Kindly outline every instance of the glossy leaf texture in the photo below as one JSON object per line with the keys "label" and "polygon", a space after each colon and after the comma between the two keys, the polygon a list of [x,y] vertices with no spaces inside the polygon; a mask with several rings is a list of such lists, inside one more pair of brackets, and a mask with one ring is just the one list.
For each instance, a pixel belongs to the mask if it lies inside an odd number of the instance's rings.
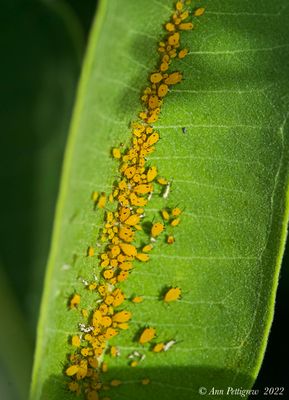
{"label": "glossy leaf texture", "polygon": [[[175,61],[173,69],[183,72],[185,78],[166,98],[159,121],[155,124],[162,137],[149,161],[158,167],[160,174],[171,181],[171,190],[167,200],[155,193],[146,211],[147,221],[157,217],[160,209],[177,205],[183,209],[182,222],[175,232],[176,243],[170,246],[163,241],[158,242],[148,263],[138,264],[122,287],[128,298],[135,294],[144,296],[144,302],[137,305],[127,302],[126,308],[132,312],[133,318],[129,329],[111,341],[121,349],[121,357],[108,360],[109,371],[104,376],[104,380],[119,379],[124,383],[107,393],[113,399],[197,399],[200,387],[225,389],[229,386],[248,388],[252,386],[261,364],[272,320],[279,269],[285,244],[288,215],[288,189],[289,41],[288,6],[285,0],[259,2],[257,6],[249,1],[203,1],[206,11],[193,32],[182,33],[182,44],[190,49],[190,54],[183,60]],[[173,1],[137,1],[111,0],[102,2],[91,37],[78,94],[66,156],[39,326],[31,399],[74,399],[66,390],[63,369],[70,347],[67,337],[77,331],[79,314],[67,310],[68,295],[84,287],[80,278],[99,274],[97,259],[86,258],[87,247],[96,242],[104,213],[94,211],[90,196],[93,190],[109,193],[118,174],[118,164],[110,157],[111,147],[129,143],[131,136],[129,125],[136,117],[141,108],[140,95],[158,60],[157,45],[163,34],[162,24],[168,20],[173,6]],[[157,328],[158,341],[175,339],[177,343],[168,351],[156,355],[135,341],[135,335],[143,325]],[[177,303],[165,304],[158,299],[165,286],[181,286],[183,295]],[[138,368],[130,368],[127,356],[135,350],[147,356]],[[144,376],[150,378],[150,384],[145,386],[139,383]]]}

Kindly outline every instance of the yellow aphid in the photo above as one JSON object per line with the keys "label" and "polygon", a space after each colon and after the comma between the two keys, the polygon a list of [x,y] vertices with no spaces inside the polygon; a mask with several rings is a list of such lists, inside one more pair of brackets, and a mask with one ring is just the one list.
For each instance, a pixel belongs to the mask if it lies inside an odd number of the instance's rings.
{"label": "yellow aphid", "polygon": [[178,1],[176,4],[176,10],[181,11],[183,8],[183,2],[182,1]]}
{"label": "yellow aphid", "polygon": [[87,355],[92,355],[92,354],[89,348],[82,348],[81,350],[81,354],[85,357],[89,356]]}
{"label": "yellow aphid", "polygon": [[175,301],[179,299],[181,295],[181,289],[177,287],[175,288],[171,288],[165,293],[164,298],[163,297],[164,302],[170,302]]}
{"label": "yellow aphid", "polygon": [[113,148],[112,153],[113,157],[116,159],[120,159],[121,157],[121,152],[119,148]]}
{"label": "yellow aphid", "polygon": [[165,84],[169,85],[173,85],[178,83],[181,82],[182,78],[182,74],[179,72],[175,72],[171,74],[165,79]]}
{"label": "yellow aphid", "polygon": [[80,392],[80,387],[78,383],[73,381],[69,383],[68,386],[68,387],[71,392],[76,392],[79,396]]}
{"label": "yellow aphid", "polygon": [[150,168],[149,169],[147,172],[147,181],[150,182],[154,180],[157,175],[157,168],[154,166]]}
{"label": "yellow aphid", "polygon": [[115,329],[110,327],[108,328],[107,329],[104,335],[106,339],[109,339],[117,335],[118,333],[119,332]]}
{"label": "yellow aphid", "polygon": [[101,369],[103,373],[106,373],[108,371],[108,367],[107,363],[103,362],[101,366]]}
{"label": "yellow aphid", "polygon": [[78,371],[79,370],[79,366],[77,365],[71,365],[71,366],[67,368],[65,372],[67,376],[71,376],[75,375]]}
{"label": "yellow aphid", "polygon": [[150,379],[149,378],[146,378],[142,379],[141,383],[144,385],[146,385],[150,383]]}
{"label": "yellow aphid", "polygon": [[88,310],[86,309],[82,309],[81,312],[84,318],[87,318],[88,316]]}
{"label": "yellow aphid", "polygon": [[155,132],[149,136],[146,142],[147,145],[150,146],[151,146],[158,142],[159,138],[159,134],[156,132]]}
{"label": "yellow aphid", "polygon": [[136,258],[140,261],[145,262],[149,260],[149,255],[147,254],[142,253],[138,253],[136,256]]}
{"label": "yellow aphid", "polygon": [[97,201],[99,194],[97,191],[94,191],[92,194],[92,199],[95,203]]}
{"label": "yellow aphid", "polygon": [[115,298],[111,295],[109,295],[105,298],[105,302],[107,305],[111,305],[113,303],[114,299]]}
{"label": "yellow aphid", "polygon": [[115,346],[111,346],[110,351],[111,358],[112,357],[117,357],[119,355],[119,351],[117,347]]}
{"label": "yellow aphid", "polygon": [[94,248],[91,246],[89,246],[87,250],[87,256],[89,257],[93,257],[94,255]]}
{"label": "yellow aphid", "polygon": [[118,333],[118,331],[116,329],[109,327],[105,333],[104,335],[106,339],[109,339],[117,335]]}
{"label": "yellow aphid", "polygon": [[121,222],[123,222],[129,217],[131,213],[130,209],[126,207],[122,207],[119,211],[119,217]]}
{"label": "yellow aphid", "polygon": [[173,211],[171,213],[173,217],[175,217],[179,216],[182,212],[183,211],[179,208],[177,207],[171,210]]}
{"label": "yellow aphid", "polygon": [[117,257],[120,253],[120,247],[116,245],[112,247],[110,253],[111,251],[111,255],[114,257]]}
{"label": "yellow aphid", "polygon": [[102,326],[107,327],[108,327],[112,325],[112,319],[108,316],[104,316],[102,319],[101,324]]}
{"label": "yellow aphid", "polygon": [[168,180],[164,178],[161,177],[157,179],[157,182],[161,185],[167,185],[168,184]]}
{"label": "yellow aphid", "polygon": [[97,391],[93,390],[89,390],[87,394],[87,400],[99,400],[99,397]]}
{"label": "yellow aphid", "polygon": [[161,97],[165,97],[168,92],[168,86],[165,84],[161,84],[158,89],[158,96]]}
{"label": "yellow aphid", "polygon": [[150,341],[154,338],[156,334],[156,330],[153,328],[149,328],[151,327],[147,328],[146,328],[143,330],[139,339],[139,343],[142,344],[148,343]]}
{"label": "yellow aphid", "polygon": [[112,302],[113,307],[117,307],[121,305],[124,302],[125,298],[124,294],[120,292],[120,293],[115,296],[114,299],[113,304]]}
{"label": "yellow aphid", "polygon": [[[174,45],[178,44],[180,39],[180,35],[179,32],[175,32],[175,33],[170,36],[169,35],[168,41],[169,45],[173,46]],[[183,25],[185,25],[184,23]]]}
{"label": "yellow aphid", "polygon": [[98,200],[97,205],[98,208],[104,208],[106,204],[106,197],[105,193],[102,192]]}
{"label": "yellow aphid", "polygon": [[113,194],[110,194],[109,197],[109,202],[112,203],[114,202],[114,199]]}
{"label": "yellow aphid", "polygon": [[156,237],[160,235],[163,231],[164,229],[164,225],[162,223],[158,222],[156,223],[154,223],[151,229],[151,236],[155,238]]}
{"label": "yellow aphid", "polygon": [[119,232],[119,238],[127,242],[131,242],[132,241],[134,237],[134,233],[132,229],[129,227],[122,227]]}
{"label": "yellow aphid", "polygon": [[102,313],[98,310],[96,310],[93,314],[92,323],[94,327],[95,325],[95,327],[99,325],[100,323],[101,325],[102,317]]}
{"label": "yellow aphid", "polygon": [[[163,72],[167,71],[169,68],[169,64],[167,62],[163,62],[160,66],[160,70]],[[162,96],[159,96],[159,90],[158,92],[158,96],[160,97]]]}
{"label": "yellow aphid", "polygon": [[131,361],[130,365],[131,367],[135,367],[139,365],[137,364],[139,364],[137,360],[132,360],[134,361]]}
{"label": "yellow aphid", "polygon": [[152,192],[152,185],[150,184],[142,184],[140,185],[139,185],[135,187],[134,188],[134,192],[138,193],[139,194],[146,194]]}
{"label": "yellow aphid", "polygon": [[158,96],[154,95],[151,95],[149,98],[148,104],[150,109],[154,109],[158,107],[160,102]]}
{"label": "yellow aphid", "polygon": [[187,10],[185,11],[180,15],[180,19],[182,20],[186,20],[184,19],[188,18],[189,14],[189,11]]}
{"label": "yellow aphid", "polygon": [[164,210],[161,211],[161,214],[164,220],[169,220],[170,217],[168,211],[164,209]]}
{"label": "yellow aphid", "polygon": [[98,291],[102,297],[103,296],[107,293],[107,291],[106,286],[104,285],[99,285],[98,287]]}
{"label": "yellow aphid", "polygon": [[133,297],[131,301],[132,301],[132,302],[137,304],[142,302],[143,300],[143,298],[139,296],[135,296],[137,297]]}
{"label": "yellow aphid", "polygon": [[179,59],[183,59],[188,53],[189,50],[186,48],[185,48],[181,50],[180,51],[178,54]]}
{"label": "yellow aphid", "polygon": [[77,374],[77,378],[78,380],[83,379],[86,377],[87,373],[87,362],[86,360],[82,360],[81,362],[80,360],[79,368]]}
{"label": "yellow aphid", "polygon": [[167,237],[167,242],[168,244],[172,244],[176,241],[175,240],[174,236],[170,235]]}
{"label": "yellow aphid", "polygon": [[149,245],[145,245],[142,249],[142,251],[146,253],[151,251],[153,249],[153,245],[151,244],[147,244]]}
{"label": "yellow aphid", "polygon": [[129,167],[125,169],[124,174],[128,179],[130,179],[135,175],[136,171],[136,167],[132,166],[133,167]]}
{"label": "yellow aphid", "polygon": [[126,322],[130,320],[132,315],[131,314],[129,311],[120,311],[112,316],[113,321],[116,322],[121,323]]}
{"label": "yellow aphid", "polygon": [[163,78],[162,74],[160,73],[153,73],[152,75],[151,73],[150,80],[153,83],[159,83]]}
{"label": "yellow aphid", "polygon": [[138,208],[136,211],[136,213],[141,215],[142,214],[144,213],[144,209],[142,208]]}
{"label": "yellow aphid", "polygon": [[204,14],[205,10],[205,8],[201,8],[203,7],[196,9],[194,12],[194,16],[202,16]]}
{"label": "yellow aphid", "polygon": [[172,32],[175,31],[175,25],[173,23],[169,22],[167,23],[166,23],[165,27],[168,32]]}
{"label": "yellow aphid", "polygon": [[70,307],[71,309],[75,308],[79,305],[80,301],[81,298],[79,294],[74,294],[70,301]]}
{"label": "yellow aphid", "polygon": [[119,268],[124,271],[128,271],[132,269],[133,268],[133,264],[131,262],[127,261],[119,264]]}
{"label": "yellow aphid", "polygon": [[89,359],[88,357],[88,362],[91,367],[93,368],[97,368],[98,366],[98,362],[96,358],[90,357]]}
{"label": "yellow aphid", "polygon": [[122,271],[118,274],[117,279],[118,282],[122,282],[124,281],[128,278],[129,272],[127,271]]}
{"label": "yellow aphid", "polygon": [[136,247],[130,244],[124,243],[120,243],[120,246],[123,253],[129,256],[134,256],[132,257],[136,256],[137,252],[137,251]]}
{"label": "yellow aphid", "polygon": [[101,267],[105,267],[108,266],[110,261],[108,260],[110,259],[105,259],[107,260],[103,260],[101,263]]}
{"label": "yellow aphid", "polygon": [[110,383],[110,385],[114,387],[118,386],[122,384],[122,381],[115,379],[113,379]]}
{"label": "yellow aphid", "polygon": [[179,225],[180,221],[180,219],[178,218],[175,219],[171,221],[171,226],[175,227],[175,226]]}
{"label": "yellow aphid", "polygon": [[79,336],[72,336],[71,342],[73,346],[78,347],[80,346],[81,340]]}
{"label": "yellow aphid", "polygon": [[134,226],[138,224],[140,220],[140,216],[136,214],[134,214],[130,216],[125,222],[125,224],[132,226]]}
{"label": "yellow aphid", "polygon": [[112,269],[108,269],[103,272],[103,277],[107,280],[111,279],[114,275],[114,271]]}
{"label": "yellow aphid", "polygon": [[164,347],[164,343],[157,343],[157,345],[156,343],[152,349],[153,352],[158,353],[162,351],[163,351]]}
{"label": "yellow aphid", "polygon": [[179,24],[179,29],[182,30],[189,30],[193,29],[193,24],[190,22],[186,22],[188,23],[183,23]]}
{"label": "yellow aphid", "polygon": [[130,327],[129,326],[127,323],[121,323],[117,324],[117,326],[119,329],[126,330]]}

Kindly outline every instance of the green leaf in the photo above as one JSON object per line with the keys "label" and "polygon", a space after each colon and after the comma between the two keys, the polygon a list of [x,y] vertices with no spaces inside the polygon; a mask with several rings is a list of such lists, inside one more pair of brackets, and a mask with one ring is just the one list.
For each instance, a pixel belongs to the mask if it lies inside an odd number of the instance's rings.
{"label": "green leaf", "polygon": [[[166,97],[157,127],[162,137],[148,163],[157,165],[160,174],[172,182],[171,191],[167,200],[155,193],[146,212],[147,221],[160,218],[158,212],[165,206],[179,205],[183,210],[182,221],[175,231],[176,244],[170,246],[159,239],[148,264],[139,263],[122,287],[128,298],[133,294],[144,295],[145,301],[138,305],[127,302],[126,308],[134,313],[130,328],[112,341],[121,349],[121,357],[108,360],[109,370],[104,379],[121,379],[123,384],[107,393],[113,399],[197,399],[199,387],[214,388],[226,391],[228,386],[248,388],[252,386],[262,362],[272,318],[279,271],[284,247],[288,217],[288,106],[289,24],[285,0],[265,1],[257,7],[251,1],[208,1],[206,13],[197,23],[196,31],[182,33],[182,45],[190,48],[190,54],[183,60],[174,61],[173,70],[183,71],[185,79]],[[92,190],[110,192],[118,173],[118,163],[110,157],[111,147],[131,141],[129,126],[141,109],[140,94],[158,62],[157,45],[163,34],[162,25],[170,17],[173,4],[171,0],[149,2],[145,1],[103,0],[92,32],[77,99],[66,156],[39,326],[31,399],[74,399],[66,390],[63,372],[67,353],[72,352],[67,338],[78,329],[79,313],[67,310],[67,298],[75,291],[84,292],[80,277],[88,279],[99,272],[96,261],[86,257],[86,248],[96,242],[104,213],[94,211],[90,197]],[[134,338],[139,329],[146,325],[156,327],[159,341],[174,339],[178,342],[167,352],[155,354],[140,346]],[[167,305],[158,299],[165,286],[181,286],[183,295],[180,301]],[[129,367],[127,357],[135,349],[147,356],[138,368]],[[150,378],[151,384],[142,387],[139,380],[145,377]],[[83,293],[84,303],[89,302],[87,294]]]}

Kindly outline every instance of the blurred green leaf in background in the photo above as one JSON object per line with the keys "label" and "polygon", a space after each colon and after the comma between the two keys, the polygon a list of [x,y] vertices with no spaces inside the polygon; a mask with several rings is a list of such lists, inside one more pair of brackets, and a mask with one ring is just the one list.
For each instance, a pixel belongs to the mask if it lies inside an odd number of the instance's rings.
{"label": "blurred green leaf in background", "polygon": [[85,49],[86,38],[95,8],[95,1],[88,0],[81,2],[71,0],[71,4],[64,1],[3,0],[0,5],[0,24],[1,28],[0,43],[1,52],[0,75],[0,112],[1,118],[0,161],[1,165],[0,228],[0,279],[1,326],[0,341],[0,398],[7,400],[27,398],[31,375],[31,370],[37,320],[45,266],[48,252],[56,198],[63,154],[77,82]]}

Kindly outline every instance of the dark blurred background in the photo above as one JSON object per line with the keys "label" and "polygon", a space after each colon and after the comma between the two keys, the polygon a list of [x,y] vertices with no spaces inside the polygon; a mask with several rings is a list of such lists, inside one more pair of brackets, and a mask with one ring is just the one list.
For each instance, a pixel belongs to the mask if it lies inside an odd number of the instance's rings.
{"label": "dark blurred background", "polygon": [[[63,155],[78,79],[91,25],[97,6],[97,0],[2,0],[0,4],[0,47],[1,51],[0,74],[0,113],[2,127],[0,141],[0,186],[0,304],[1,318],[0,341],[0,398],[6,400],[27,400],[38,315],[57,195]],[[289,258],[289,249],[287,248],[278,291],[276,313],[263,366],[255,387],[274,386],[284,386],[287,379],[289,359],[288,332],[288,296],[289,272],[287,266]]]}

